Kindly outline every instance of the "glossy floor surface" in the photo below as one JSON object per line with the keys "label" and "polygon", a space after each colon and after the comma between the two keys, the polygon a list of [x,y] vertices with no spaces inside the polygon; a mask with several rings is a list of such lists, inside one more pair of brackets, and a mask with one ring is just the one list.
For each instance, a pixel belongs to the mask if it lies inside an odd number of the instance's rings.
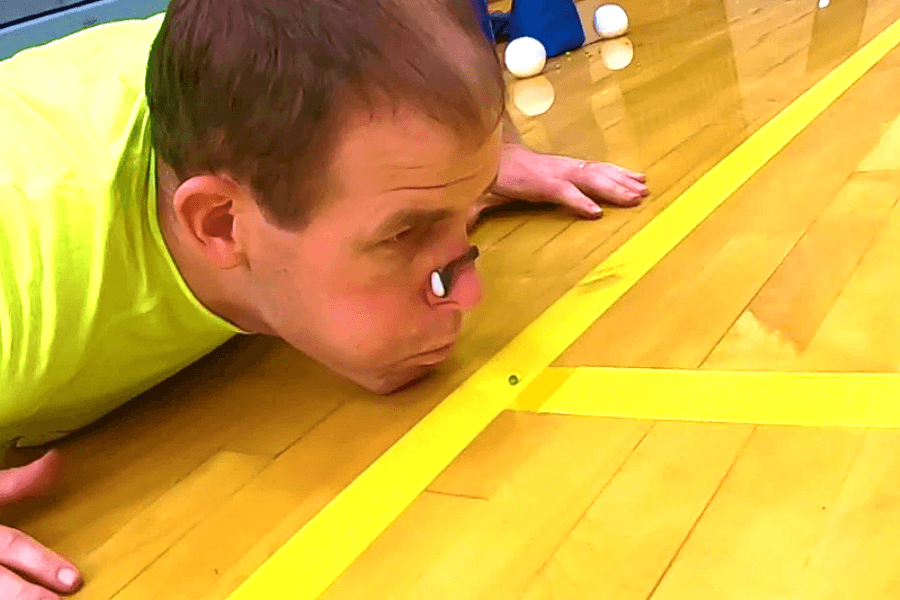
{"label": "glossy floor surface", "polygon": [[[223,599],[368,466],[544,310],[768,120],[900,16],[900,4],[893,0],[835,0],[820,10],[815,1],[709,0],[653,2],[634,0],[623,3],[633,21],[628,41],[592,45],[549,62],[543,78],[510,84],[510,113],[530,147],[611,162],[646,172],[653,195],[641,209],[609,210],[600,222],[577,221],[561,211],[529,210],[493,215],[475,233],[487,287],[485,302],[468,320],[456,355],[435,378],[389,398],[374,397],[338,379],[279,342],[261,338],[236,340],[199,364],[62,445],[70,473],[56,496],[5,511],[2,517],[78,563],[86,573],[85,599]],[[579,599],[760,598],[897,598],[897,534],[900,529],[900,431],[663,422],[506,412],[496,419],[322,597],[327,598]],[[702,224],[557,359],[557,366],[596,366],[894,372],[900,363],[900,281],[895,257],[900,235],[900,51],[893,51]]]}

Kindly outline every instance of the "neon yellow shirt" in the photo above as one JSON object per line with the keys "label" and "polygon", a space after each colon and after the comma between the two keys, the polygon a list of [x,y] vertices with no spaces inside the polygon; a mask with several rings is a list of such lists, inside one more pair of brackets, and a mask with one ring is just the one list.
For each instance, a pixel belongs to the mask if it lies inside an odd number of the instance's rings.
{"label": "neon yellow shirt", "polygon": [[0,444],[16,441],[21,445],[37,445],[56,439],[91,422],[167,378],[242,331],[203,308],[184,283],[164,243],[156,212],[155,162],[151,146],[144,83],[148,53],[163,17],[101,25],[21,53],[0,63],[0,299]]}

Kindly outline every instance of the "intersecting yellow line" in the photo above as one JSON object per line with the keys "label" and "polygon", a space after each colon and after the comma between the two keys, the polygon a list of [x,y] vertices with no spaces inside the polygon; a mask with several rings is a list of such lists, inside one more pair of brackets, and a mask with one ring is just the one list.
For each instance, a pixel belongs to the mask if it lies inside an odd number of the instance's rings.
{"label": "intersecting yellow line", "polygon": [[876,37],[756,132],[538,318],[420,422],[322,510],[230,596],[231,600],[267,599],[313,600],[321,595],[497,415],[514,404],[521,393],[538,404],[559,386],[565,386],[565,377],[540,376],[560,354],[713,211],[900,42],[900,20]]}
{"label": "intersecting yellow line", "polygon": [[580,367],[576,368],[548,368],[540,378],[554,381],[543,398],[517,401],[515,408],[532,412],[637,419],[830,427],[900,428],[900,375],[867,373],[812,373],[642,369]]}

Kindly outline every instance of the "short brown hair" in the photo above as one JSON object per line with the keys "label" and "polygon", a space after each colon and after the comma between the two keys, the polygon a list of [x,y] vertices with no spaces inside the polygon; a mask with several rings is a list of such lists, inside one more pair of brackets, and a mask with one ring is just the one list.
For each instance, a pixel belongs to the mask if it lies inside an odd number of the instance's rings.
{"label": "short brown hair", "polygon": [[200,174],[227,172],[252,188],[265,214],[274,223],[285,228],[303,227],[323,194],[325,180],[338,135],[349,107],[389,103],[411,105],[463,136],[482,135],[484,140],[498,123],[504,107],[504,84],[497,56],[476,21],[469,0],[172,0],[150,52],[146,83],[153,148],[181,181]]}

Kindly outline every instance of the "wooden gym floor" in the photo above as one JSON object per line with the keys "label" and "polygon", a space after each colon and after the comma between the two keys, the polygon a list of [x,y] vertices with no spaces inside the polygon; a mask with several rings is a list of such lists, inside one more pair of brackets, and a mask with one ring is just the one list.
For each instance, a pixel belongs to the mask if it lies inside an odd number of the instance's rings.
{"label": "wooden gym floor", "polygon": [[[463,435],[477,418],[429,426],[464,444],[458,457],[450,452],[420,494],[397,471],[370,479],[358,519],[330,531],[350,502],[338,495],[380,458],[399,459],[398,442],[432,411],[497,403],[491,396],[459,395],[469,382],[506,375],[503,349],[559,299],[645,229],[772,119],[900,18],[895,0],[835,0],[820,10],[814,0],[772,3],[761,0],[623,1],[632,21],[633,63],[622,71],[607,70],[599,44],[549,62],[542,84],[553,88],[556,102],[545,113],[528,118],[511,102],[511,115],[532,148],[615,162],[647,173],[653,195],[641,209],[608,210],[600,222],[580,222],[557,210],[508,211],[489,218],[475,234],[487,287],[485,304],[469,318],[456,356],[434,378],[390,398],[373,397],[340,380],[279,342],[263,338],[237,339],[192,368],[60,445],[71,467],[57,496],[4,511],[1,522],[21,528],[83,567],[88,583],[77,599],[225,599],[310,522],[329,545],[312,558],[258,571],[282,586],[267,598],[310,598],[306,580],[346,559],[350,567],[325,580],[325,599],[773,599],[893,599],[899,596],[900,418],[864,410],[898,397],[853,394],[855,382],[834,402],[842,409],[815,413],[818,396],[792,397],[784,391],[743,396],[739,385],[716,397],[721,405],[744,407],[724,419],[705,411],[678,413],[716,373],[870,373],[881,390],[890,390],[900,362],[900,283],[896,259],[900,236],[900,49],[892,50],[767,162],[651,267],[569,342],[550,353],[536,378],[522,372],[524,393],[549,380],[541,401],[481,415],[485,425]],[[599,385],[579,390],[591,406],[581,415],[538,412],[575,371]],[[640,381],[659,376],[648,414],[631,414],[639,403],[616,401],[628,391],[602,385],[614,371]],[[390,503],[403,509],[362,554],[371,517]],[[414,468],[421,477],[431,456],[424,446]],[[780,402],[794,416],[779,423]],[[264,597],[248,585],[241,598]],[[560,329],[577,319],[561,313]]]}

